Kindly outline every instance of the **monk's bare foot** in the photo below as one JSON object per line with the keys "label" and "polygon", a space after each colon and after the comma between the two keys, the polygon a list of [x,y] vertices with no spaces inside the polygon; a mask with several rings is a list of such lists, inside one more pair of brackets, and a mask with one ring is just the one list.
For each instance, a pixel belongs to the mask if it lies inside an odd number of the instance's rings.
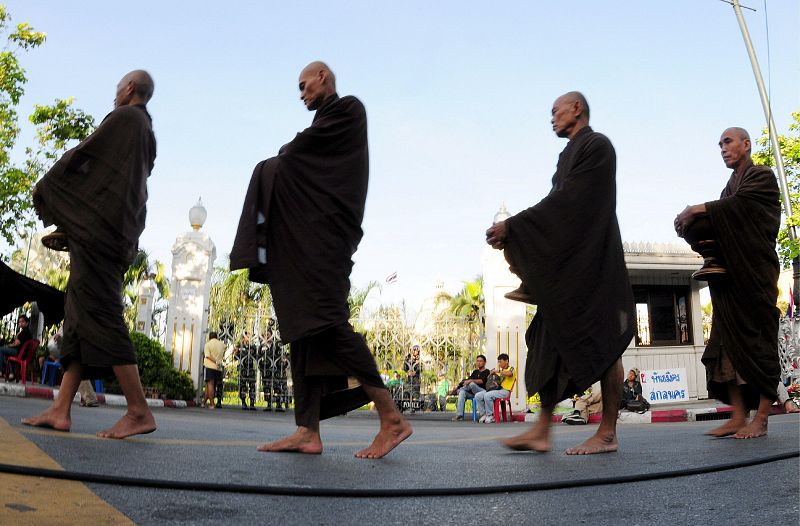
{"label": "monk's bare foot", "polygon": [[549,452],[552,446],[550,440],[549,425],[539,425],[535,424],[527,432],[501,441],[503,445],[511,449],[519,451],[524,451]]}
{"label": "monk's bare foot", "polygon": [[258,451],[267,452],[291,452],[309,454],[321,454],[323,450],[323,445],[319,433],[310,430],[306,428],[299,428],[291,435],[279,440],[263,444],[257,448]]}
{"label": "monk's bare foot", "polygon": [[388,424],[382,424],[381,428],[370,446],[358,452],[353,455],[358,458],[373,459],[378,459],[385,456],[396,447],[410,436],[414,432],[411,426],[398,412],[397,416],[390,417]]}
{"label": "monk's bare foot", "polygon": [[36,416],[27,418],[20,420],[23,424],[36,427],[48,428],[60,431],[68,432],[71,427],[71,420],[69,416],[65,416],[57,413],[51,409],[49,409]]}
{"label": "monk's bare foot", "polygon": [[619,449],[615,432],[602,432],[598,431],[597,433],[578,446],[566,450],[566,455],[585,455],[615,452]]}
{"label": "monk's bare foot", "polygon": [[800,412],[800,409],[794,400],[790,399],[784,403],[784,409],[786,413],[796,413]]}
{"label": "monk's bare foot", "polygon": [[103,438],[120,439],[139,434],[146,434],[151,433],[156,430],[156,424],[153,415],[149,411],[142,415],[134,415],[127,413],[110,429],[97,432],[96,436]]}
{"label": "monk's bare foot", "polygon": [[766,418],[762,418],[756,417],[747,425],[739,429],[734,436],[735,439],[747,439],[761,437],[767,435],[767,428],[768,426]]}
{"label": "monk's bare foot", "polygon": [[706,432],[703,434],[710,436],[719,438],[728,436],[733,435],[746,425],[746,422],[736,419],[738,420],[730,420],[724,424],[716,428]]}

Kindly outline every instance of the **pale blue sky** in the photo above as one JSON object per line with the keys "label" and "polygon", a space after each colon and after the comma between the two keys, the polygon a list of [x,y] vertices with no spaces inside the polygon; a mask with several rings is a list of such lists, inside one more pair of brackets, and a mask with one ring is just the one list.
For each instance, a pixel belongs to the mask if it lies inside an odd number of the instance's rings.
{"label": "pale blue sky", "polygon": [[[187,211],[201,195],[210,215],[206,227],[221,255],[229,253],[250,171],[257,161],[273,155],[313,118],[298,101],[297,74],[310,60],[324,59],[337,74],[340,94],[356,94],[367,107],[370,134],[371,178],[362,240],[352,278],[357,286],[397,271],[400,281],[385,292],[387,298],[407,297],[414,307],[440,277],[452,291],[479,272],[485,230],[503,200],[513,213],[532,205],[548,192],[557,157],[566,142],[553,136],[548,119],[553,99],[567,90],[583,90],[592,108],[592,126],[610,137],[618,154],[618,214],[625,241],[675,241],[671,219],[686,205],[716,198],[728,176],[717,151],[718,134],[729,125],[743,126],[757,136],[765,123],[753,76],[732,8],[718,0],[626,0],[493,2],[449,1],[252,2],[140,1],[136,2],[11,0],[5,2],[16,21],[28,21],[49,35],[46,44],[23,58],[30,79],[22,110],[26,116],[34,104],[75,95],[77,104],[100,120],[111,108],[116,82],[128,69],[148,68],[157,82],[150,108],[160,150],[151,179],[148,222],[140,245],[169,265],[171,246],[177,234],[188,228]],[[779,132],[786,132],[791,111],[800,109],[800,1],[767,0],[772,72],[768,77],[764,0],[745,1],[758,12],[744,11],[764,73],[771,86],[773,107]],[[27,127],[22,146],[33,138]]]}

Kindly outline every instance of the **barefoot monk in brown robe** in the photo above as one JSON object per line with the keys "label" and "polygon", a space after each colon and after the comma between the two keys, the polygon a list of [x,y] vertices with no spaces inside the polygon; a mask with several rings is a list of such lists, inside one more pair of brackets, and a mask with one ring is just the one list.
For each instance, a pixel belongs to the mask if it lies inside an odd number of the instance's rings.
{"label": "barefoot monk in brown robe", "polygon": [[125,75],[117,86],[114,109],[91,135],[63,156],[34,188],[34,205],[45,224],[56,224],[65,235],[70,257],[70,274],[66,291],[61,363],[65,371],[58,398],[41,415],[23,420],[25,424],[69,431],[71,424],[70,411],[72,401],[82,379],[103,378],[114,372],[127,400],[127,412],[112,428],[96,434],[106,438],[119,438],[155,431],[156,424],[145,398],[139,378],[136,356],[123,315],[122,291],[124,274],[137,252],[139,237],[145,227],[147,183],[156,155],[156,146],[151,119],[145,106],[153,94],[153,80],[146,71],[136,70]]}
{"label": "barefoot monk in brown robe", "polygon": [[[366,112],[361,102],[353,96],[338,97],[333,72],[322,62],[313,62],[302,71],[299,78],[301,97],[308,110],[316,112],[311,125],[282,148],[277,156],[258,164],[251,179],[230,260],[231,269],[249,268],[251,280],[269,283],[283,342],[290,342],[290,362],[295,401],[296,432],[288,437],[261,445],[258,450],[274,452],[286,451],[319,454],[323,448],[319,430],[320,420],[341,414],[373,401],[380,417],[380,429],[372,444],[355,455],[360,458],[381,458],[413,433],[411,428],[396,408],[378,372],[374,359],[361,335],[355,333],[349,322],[348,296],[353,255],[363,234],[361,229],[368,183],[368,156]],[[354,387],[348,378],[353,378],[361,384]]]}
{"label": "barefoot monk in brown robe", "polygon": [[[780,199],[777,181],[770,167],[754,165],[751,158],[751,140],[746,130],[735,127],[724,131],[719,142],[723,161],[733,172],[719,199],[685,208],[674,220],[676,232],[706,257],[706,265],[694,275],[709,282],[713,310],[711,334],[702,360],[706,367],[708,392],[734,407],[732,419],[707,434],[717,437],[732,436],[743,439],[767,435],[767,420],[772,402],[777,398],[776,386],[779,382],[780,366],[777,349],[780,312],[776,306],[779,265],[775,246],[780,224]],[[758,409],[752,421],[747,423],[748,409]]]}
{"label": "barefoot monk in brown robe", "polygon": [[583,392],[600,378],[604,400],[602,421],[596,433],[581,445],[567,450],[567,454],[590,454],[617,451],[616,422],[623,378],[621,356],[633,337],[635,326],[633,294],[625,264],[616,213],[615,151],[609,139],[589,128],[589,107],[583,94],[571,92],[558,98],[553,105],[551,122],[555,134],[570,141],[559,157],[551,191],[536,205],[492,226],[486,233],[488,244],[503,250],[513,270],[521,277],[525,291],[539,307],[526,335],[528,354],[525,382],[530,393],[540,393],[543,411],[530,430],[504,442],[513,450],[550,451],[550,423],[555,405],[560,401]]}

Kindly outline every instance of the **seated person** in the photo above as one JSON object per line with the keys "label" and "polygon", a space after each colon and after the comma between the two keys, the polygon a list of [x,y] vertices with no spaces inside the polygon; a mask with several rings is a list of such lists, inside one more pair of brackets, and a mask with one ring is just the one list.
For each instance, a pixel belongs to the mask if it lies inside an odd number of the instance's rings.
{"label": "seated person", "polygon": [[49,340],[45,351],[39,355],[38,359],[39,369],[42,371],[45,359],[55,362],[60,360],[61,353],[60,348],[62,336],[62,328],[60,328]]}
{"label": "seated person", "polygon": [[626,379],[623,384],[623,395],[620,404],[620,408],[622,409],[626,407],[628,401],[637,400],[643,400],[642,395],[642,386],[638,379],[636,371],[632,369],[629,372]]}
{"label": "seated person", "polygon": [[394,371],[393,376],[385,382],[386,387],[390,389],[390,390],[394,387],[401,386],[403,385],[403,381],[401,377],[399,372]]}
{"label": "seated person", "polygon": [[573,401],[574,405],[574,409],[573,413],[563,418],[562,422],[571,425],[583,425],[587,424],[589,415],[594,414],[602,413],[602,395],[599,381],[592,386],[580,397],[574,397]]}
{"label": "seated person", "polygon": [[[499,388],[494,390],[485,390],[475,395],[475,403],[477,404],[478,412],[482,415],[478,422],[487,423],[494,423],[494,400],[508,397],[516,379],[516,371],[509,363],[509,356],[503,353],[498,356],[497,367],[491,370],[490,374],[494,373],[502,377],[502,381]],[[487,388],[492,386],[487,384]]]}
{"label": "seated person", "polygon": [[[29,318],[25,315],[20,315],[18,322],[18,327],[19,331],[12,342],[8,346],[0,347],[0,372],[4,372],[6,357],[18,355],[24,343],[32,339],[31,332],[29,326]],[[13,379],[12,375],[9,379]]]}
{"label": "seated person", "polygon": [[476,358],[475,368],[472,372],[469,378],[462,380],[452,394],[458,394],[457,410],[457,414],[452,420],[459,421],[464,419],[464,415],[465,403],[467,399],[473,399],[476,394],[485,390],[485,384],[490,372],[486,367],[486,357],[480,353]]}
{"label": "seated person", "polygon": [[445,372],[441,371],[438,376],[437,392],[438,410],[441,411],[445,411],[447,402],[446,400],[449,390],[449,382],[446,378]]}
{"label": "seated person", "polygon": [[781,406],[783,406],[784,411],[787,413],[795,413],[800,412],[800,408],[796,403],[789,395],[786,387],[783,383],[779,381],[777,388],[777,403]]}

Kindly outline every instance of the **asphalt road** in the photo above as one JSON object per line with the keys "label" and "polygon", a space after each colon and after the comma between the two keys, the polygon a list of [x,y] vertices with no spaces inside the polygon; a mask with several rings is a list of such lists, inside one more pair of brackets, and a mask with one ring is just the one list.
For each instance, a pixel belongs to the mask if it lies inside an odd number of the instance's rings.
{"label": "asphalt road", "polygon": [[[800,465],[797,458],[734,470],[659,480],[566,489],[460,496],[459,488],[600,478],[677,470],[757,458],[800,450],[800,415],[771,416],[769,437],[752,440],[710,439],[701,433],[720,422],[620,425],[620,452],[580,458],[563,455],[563,450],[587,438],[596,427],[554,425],[554,453],[542,454],[508,452],[498,445],[495,439],[520,432],[527,424],[485,425],[429,419],[412,420],[416,434],[384,460],[355,460],[352,453],[368,444],[377,427],[377,418],[366,416],[339,417],[322,424],[325,453],[320,456],[258,453],[256,445],[285,435],[293,429],[293,416],[240,410],[160,409],[155,412],[160,429],[151,435],[120,441],[96,439],[93,432],[111,425],[123,412],[118,408],[74,408],[71,434],[28,428],[19,424],[20,418],[36,413],[48,406],[45,400],[0,397],[0,417],[67,470],[182,481],[272,486],[359,489],[394,489],[397,496],[386,498],[304,497],[138,488],[88,483],[89,489],[139,525],[260,524],[437,524],[523,525],[530,524],[778,524],[797,524],[800,516]],[[404,489],[454,488],[451,496],[403,497]]]}

